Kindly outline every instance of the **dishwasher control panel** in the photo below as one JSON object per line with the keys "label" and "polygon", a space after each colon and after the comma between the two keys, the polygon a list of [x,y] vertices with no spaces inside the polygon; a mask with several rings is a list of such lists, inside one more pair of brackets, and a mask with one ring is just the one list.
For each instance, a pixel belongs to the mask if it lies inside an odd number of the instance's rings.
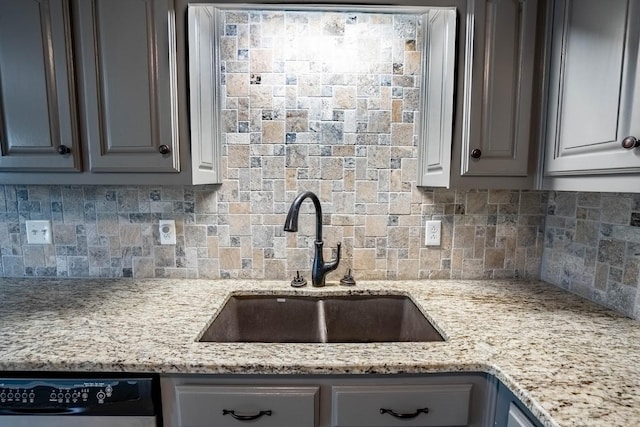
{"label": "dishwasher control panel", "polygon": [[149,378],[64,379],[52,378],[48,379],[8,378],[0,378],[0,414],[36,414],[69,415],[77,414],[88,415],[106,415],[116,413],[120,415],[154,415],[153,394],[153,380]]}

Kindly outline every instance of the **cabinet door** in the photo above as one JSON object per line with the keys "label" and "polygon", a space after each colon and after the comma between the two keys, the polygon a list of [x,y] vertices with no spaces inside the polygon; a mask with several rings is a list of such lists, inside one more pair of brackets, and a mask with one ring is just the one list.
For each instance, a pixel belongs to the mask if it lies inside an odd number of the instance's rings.
{"label": "cabinet door", "polygon": [[318,418],[318,387],[291,387],[273,386],[267,387],[245,386],[228,386],[178,385],[176,389],[178,420],[178,427],[234,427],[244,424],[250,424],[257,427],[316,427]]}
{"label": "cabinet door", "polygon": [[375,388],[364,386],[337,386],[332,388],[332,427],[357,427],[366,426],[375,427],[418,426],[422,427],[431,426],[468,426],[470,402],[472,388],[472,384],[444,384],[440,385],[383,386]]}
{"label": "cabinet door", "polygon": [[527,416],[513,403],[511,403],[509,409],[507,417],[507,427],[534,427],[533,423],[529,420]]}
{"label": "cabinet door", "polygon": [[495,419],[492,425],[496,427],[541,427],[542,425],[540,421],[536,419],[534,415],[527,409],[503,383],[498,382],[498,391],[495,409]]}
{"label": "cabinet door", "polygon": [[[0,170],[11,171],[78,171],[81,165],[77,139],[72,70],[69,62],[71,58],[69,10],[68,2],[64,0],[0,0]],[[62,146],[68,147],[69,153],[60,155],[57,150]]]}
{"label": "cabinet door", "polygon": [[622,139],[631,135],[640,138],[640,89],[636,83],[638,72],[638,46],[640,9],[638,0],[555,0],[553,7],[553,22],[551,48],[546,144],[545,175],[572,175],[632,172],[640,172],[640,149],[626,150],[621,147]]}
{"label": "cabinet door", "polygon": [[173,3],[169,0],[75,0],[75,5],[79,59],[79,77],[82,97],[83,121],[83,135],[88,146],[89,156],[89,169],[93,172],[179,172],[175,82],[175,49],[174,24],[170,19]]}
{"label": "cabinet door", "polygon": [[531,137],[532,98],[537,14],[538,7],[537,0],[485,0],[476,2],[473,50],[471,112],[467,129],[464,133],[461,154],[461,175],[466,176],[527,176],[529,172],[528,160]]}

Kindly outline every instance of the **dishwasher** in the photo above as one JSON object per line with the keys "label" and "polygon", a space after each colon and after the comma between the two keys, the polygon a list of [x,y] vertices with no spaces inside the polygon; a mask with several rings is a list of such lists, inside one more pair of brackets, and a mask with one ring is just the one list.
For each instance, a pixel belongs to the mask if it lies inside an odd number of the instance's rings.
{"label": "dishwasher", "polygon": [[158,382],[156,378],[146,377],[113,377],[93,378],[89,377],[33,378],[0,378],[0,427],[160,427],[160,418]]}

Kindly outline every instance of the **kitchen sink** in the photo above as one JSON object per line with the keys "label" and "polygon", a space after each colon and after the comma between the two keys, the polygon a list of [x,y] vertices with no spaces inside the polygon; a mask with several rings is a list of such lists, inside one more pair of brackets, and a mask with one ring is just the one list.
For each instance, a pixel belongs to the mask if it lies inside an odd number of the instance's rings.
{"label": "kitchen sink", "polygon": [[385,342],[414,342],[443,341],[443,338],[410,298],[402,295],[373,295],[315,296],[259,295],[244,295],[231,297],[200,338],[200,342],[259,342],[282,343],[350,343]]}

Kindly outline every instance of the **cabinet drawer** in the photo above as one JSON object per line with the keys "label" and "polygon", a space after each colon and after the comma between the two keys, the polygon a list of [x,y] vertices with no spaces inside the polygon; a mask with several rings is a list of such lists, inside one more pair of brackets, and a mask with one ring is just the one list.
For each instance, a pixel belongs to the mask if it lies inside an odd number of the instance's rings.
{"label": "cabinet drawer", "polygon": [[[413,426],[466,426],[468,421],[470,397],[472,384],[457,385],[409,386],[397,386],[379,387],[373,390],[369,387],[355,386],[340,386],[332,388],[332,400],[333,406],[332,427],[378,427]],[[425,408],[424,412],[417,411]],[[404,414],[404,418],[398,417]]]}
{"label": "cabinet drawer", "polygon": [[[318,419],[318,387],[268,387],[176,385],[179,427],[236,427],[248,424],[261,427],[315,427]],[[253,420],[238,420],[233,417],[257,417]]]}

